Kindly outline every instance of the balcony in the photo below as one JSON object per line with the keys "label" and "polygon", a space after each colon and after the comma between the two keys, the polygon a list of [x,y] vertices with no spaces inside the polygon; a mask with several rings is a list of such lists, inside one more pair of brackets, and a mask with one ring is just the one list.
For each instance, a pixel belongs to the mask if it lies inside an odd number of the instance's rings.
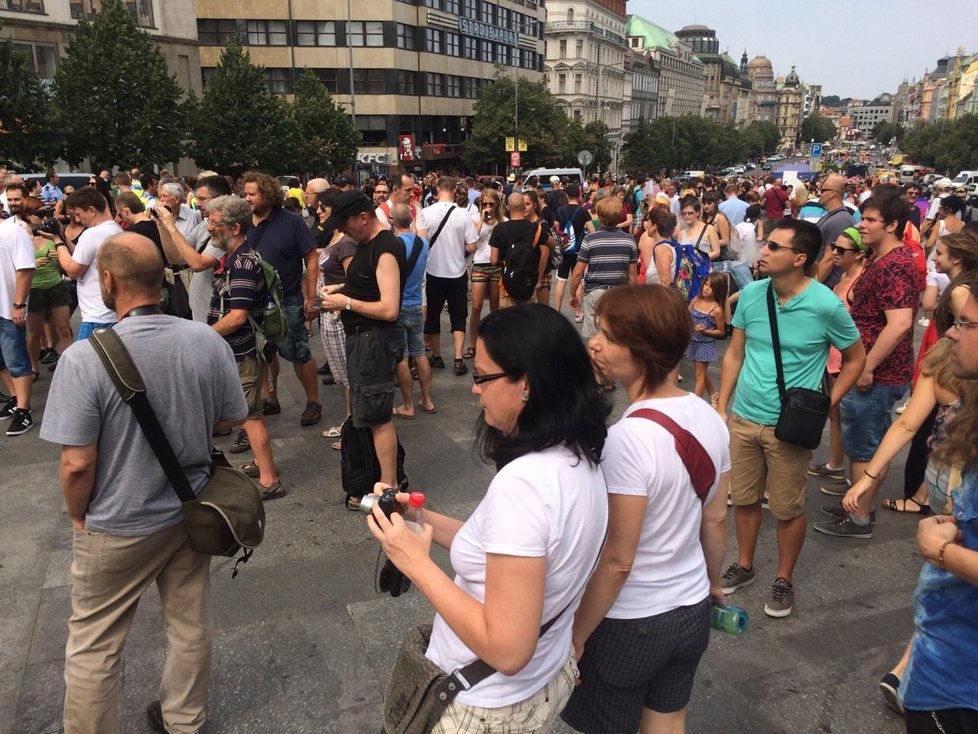
{"label": "balcony", "polygon": [[576,32],[585,32],[608,41],[627,49],[627,43],[625,38],[600,27],[592,21],[555,21],[546,23],[545,28],[545,34],[556,34]]}

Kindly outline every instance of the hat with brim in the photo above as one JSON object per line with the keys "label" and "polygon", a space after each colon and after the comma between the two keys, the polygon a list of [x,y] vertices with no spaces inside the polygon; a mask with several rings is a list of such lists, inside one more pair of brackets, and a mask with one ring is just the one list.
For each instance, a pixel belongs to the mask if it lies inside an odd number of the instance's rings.
{"label": "hat with brim", "polygon": [[375,206],[372,200],[362,192],[357,190],[345,191],[337,197],[333,204],[330,215],[325,224],[326,229],[338,230],[352,217],[364,212],[374,211]]}

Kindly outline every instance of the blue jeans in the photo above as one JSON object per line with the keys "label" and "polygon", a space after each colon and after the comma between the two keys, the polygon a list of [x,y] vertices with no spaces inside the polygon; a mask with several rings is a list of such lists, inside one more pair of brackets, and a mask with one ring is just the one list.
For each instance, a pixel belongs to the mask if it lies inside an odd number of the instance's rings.
{"label": "blue jeans", "polygon": [[878,448],[892,421],[892,410],[897,401],[906,393],[909,385],[886,386],[873,383],[869,390],[864,391],[854,387],[843,398],[840,405],[843,442],[845,452],[850,461],[869,462]]}
{"label": "blue jeans", "polygon": [[27,326],[18,326],[11,320],[0,317],[0,371],[7,369],[14,378],[24,377],[32,374],[32,365],[27,349],[26,342]]}
{"label": "blue jeans", "polygon": [[312,358],[305,320],[303,296],[301,292],[290,296],[283,296],[282,305],[286,317],[288,328],[283,340],[274,345],[267,344],[265,348],[266,354],[277,352],[286,360],[295,364],[304,364]]}
{"label": "blue jeans", "polygon": [[737,289],[730,289],[731,294],[740,290],[753,281],[753,275],[749,266],[743,262],[736,262],[727,260],[713,262],[712,267],[713,272],[724,272],[729,273]]}
{"label": "blue jeans", "polygon": [[84,340],[91,336],[96,329],[103,328],[112,328],[116,323],[108,323],[86,322],[83,321],[80,325],[79,329],[76,335],[76,341]]}

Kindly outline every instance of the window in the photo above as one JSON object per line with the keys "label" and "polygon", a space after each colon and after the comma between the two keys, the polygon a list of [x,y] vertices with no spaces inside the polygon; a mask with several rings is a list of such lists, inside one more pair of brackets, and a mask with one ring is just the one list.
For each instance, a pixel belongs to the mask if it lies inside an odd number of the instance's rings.
{"label": "window", "polygon": [[495,24],[495,5],[489,2],[483,1],[479,20],[488,24]]}
{"label": "window", "polygon": [[37,13],[45,13],[43,0],[0,0],[0,9],[14,11]]}
{"label": "window", "polygon": [[444,96],[444,74],[432,73],[428,72],[427,77],[426,92],[428,96]]}
{"label": "window", "polygon": [[489,41],[482,40],[481,45],[482,61],[489,62],[494,62],[494,48],[495,44]]}
{"label": "window", "polygon": [[558,94],[566,94],[566,74],[562,73],[558,75]]}
{"label": "window", "polygon": [[416,42],[415,27],[404,24],[396,23],[396,30],[397,47],[402,49],[411,50],[416,50]]}
{"label": "window", "polygon": [[362,136],[362,144],[365,146],[383,146],[387,145],[387,118],[382,115],[357,115],[357,124]]}
{"label": "window", "polygon": [[295,21],[296,46],[336,46],[336,34],[335,21]]}
{"label": "window", "polygon": [[479,54],[478,45],[478,39],[467,36],[466,35],[463,39],[463,56],[467,59],[478,59]]}
{"label": "window", "polygon": [[459,0],[445,0],[445,11],[454,15],[459,15]]}
{"label": "window", "polygon": [[385,73],[383,69],[353,69],[353,75],[354,89],[357,94],[384,94],[386,91],[385,78]]}
{"label": "window", "polygon": [[255,46],[288,46],[287,25],[286,21],[262,20],[247,20],[246,24],[248,45]]}
{"label": "window", "polygon": [[478,19],[478,5],[477,0],[463,0],[463,15],[468,18],[473,19]]}
{"label": "window", "polygon": [[125,5],[127,10],[134,23],[138,26],[142,27],[151,28],[155,27],[153,13],[152,0],[126,0]]}
{"label": "window", "polygon": [[47,44],[18,42],[14,41],[13,47],[23,52],[40,79],[44,81],[53,80],[57,64],[56,46]]}
{"label": "window", "polygon": [[84,17],[89,18],[94,14],[94,9],[92,0],[69,0],[69,7],[70,17],[73,19],[79,19]]}
{"label": "window", "polygon": [[576,54],[575,58],[584,58],[584,41],[581,39],[577,39],[576,44]]}
{"label": "window", "polygon": [[[575,75],[575,94],[581,94],[582,90],[582,75],[579,73]],[[578,114],[574,116],[580,116]]]}
{"label": "window", "polygon": [[292,69],[279,68],[277,69],[266,69],[266,73],[269,91],[273,93],[291,93],[293,89],[292,78]]}
{"label": "window", "polygon": [[438,10],[443,10],[443,0],[424,0],[424,6],[430,8]]}
{"label": "window", "polygon": [[202,87],[206,88],[210,80],[213,76],[215,72],[215,68],[208,68],[202,67],[201,70]]}
{"label": "window", "polygon": [[461,77],[454,75],[446,75],[446,95],[451,98],[457,98],[461,97]]}
{"label": "window", "polygon": [[569,8],[566,13],[566,20],[569,24],[570,23],[574,21],[574,10],[573,8]]}
{"label": "window", "polygon": [[348,42],[350,46],[358,46],[379,47],[383,47],[383,23],[380,21],[354,21],[349,23],[348,38]]}
{"label": "window", "polygon": [[442,32],[432,28],[425,28],[425,51],[432,53],[441,54],[443,46],[442,43]]}
{"label": "window", "polygon": [[338,70],[334,68],[320,68],[314,70],[314,73],[327,89],[332,94],[338,93],[339,89],[337,74],[338,74]]}
{"label": "window", "polygon": [[415,72],[409,71],[403,71],[398,71],[396,93],[399,94],[413,96],[416,94],[416,77]]}
{"label": "window", "polygon": [[497,23],[499,27],[504,29],[509,28],[510,22],[510,15],[511,11],[509,9],[502,7],[497,7]]}
{"label": "window", "polygon": [[449,56],[457,58],[460,54],[460,35],[457,33],[446,31],[444,33],[444,53]]}
{"label": "window", "polygon": [[559,40],[559,46],[558,59],[565,59],[567,51],[567,43],[566,39]]}
{"label": "window", "polygon": [[512,52],[513,50],[509,45],[500,43],[501,44],[497,44],[497,63],[504,65],[510,65],[512,61]]}

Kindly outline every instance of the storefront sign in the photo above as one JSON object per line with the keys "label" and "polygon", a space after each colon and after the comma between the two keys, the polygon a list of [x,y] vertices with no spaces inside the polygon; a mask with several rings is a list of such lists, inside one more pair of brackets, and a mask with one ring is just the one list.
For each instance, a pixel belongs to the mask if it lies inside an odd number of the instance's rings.
{"label": "storefront sign", "polygon": [[512,46],[517,46],[519,42],[519,34],[514,31],[497,27],[478,21],[462,17],[458,19],[459,32],[465,36],[470,36],[498,42]]}
{"label": "storefront sign", "polygon": [[375,153],[358,152],[357,157],[358,164],[367,165],[379,165],[384,166],[389,165],[391,158],[389,152]]}

